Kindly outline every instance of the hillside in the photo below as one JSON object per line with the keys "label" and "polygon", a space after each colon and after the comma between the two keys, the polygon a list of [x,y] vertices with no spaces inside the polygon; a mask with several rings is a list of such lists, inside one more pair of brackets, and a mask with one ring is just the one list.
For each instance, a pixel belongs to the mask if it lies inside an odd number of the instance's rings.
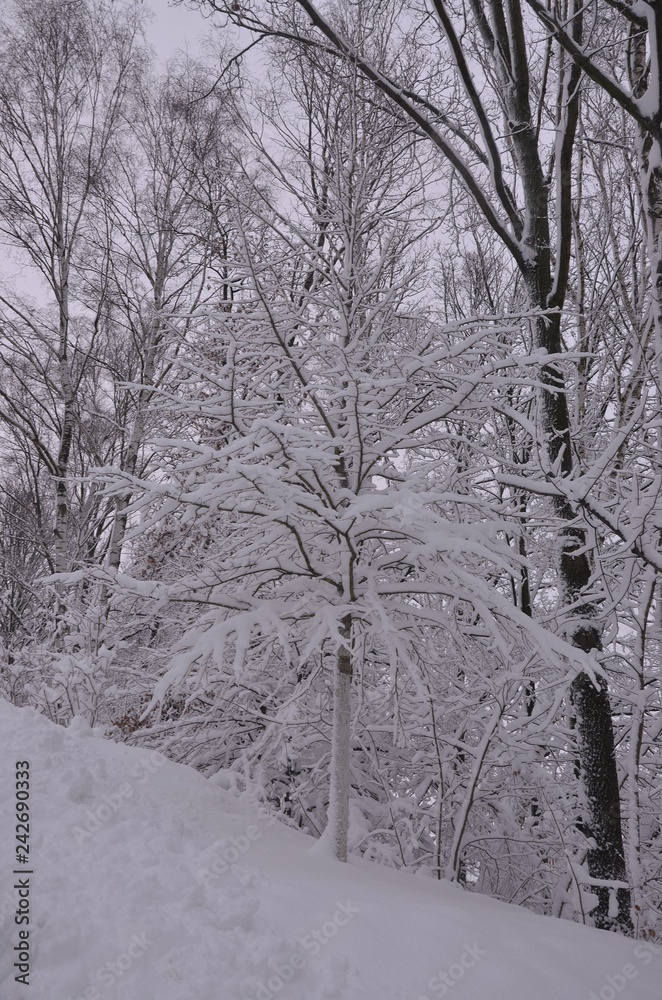
{"label": "hillside", "polygon": [[[345,866],[318,854],[309,838],[259,815],[254,806],[186,767],[170,763],[161,756],[104,740],[77,718],[69,729],[55,726],[35,712],[0,702],[0,755],[2,759],[2,864],[0,896],[0,996],[5,1000],[235,1000],[421,1000],[448,995],[457,1000],[653,1000],[660,996],[662,953],[644,945],[475,896],[459,888],[354,861]],[[15,876],[15,761],[30,761],[30,865]],[[28,883],[30,972],[28,987],[14,980],[20,926],[14,923],[20,882]]]}

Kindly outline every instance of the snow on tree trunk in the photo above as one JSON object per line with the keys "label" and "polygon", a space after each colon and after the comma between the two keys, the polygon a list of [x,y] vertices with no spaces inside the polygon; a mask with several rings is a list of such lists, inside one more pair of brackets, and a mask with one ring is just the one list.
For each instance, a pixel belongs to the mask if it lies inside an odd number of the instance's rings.
{"label": "snow on tree trunk", "polygon": [[[592,879],[621,882],[627,881],[622,828],[619,785],[614,746],[612,713],[607,685],[603,677],[594,679],[582,671],[572,682],[570,696],[576,715],[581,779],[586,815],[579,825],[592,842],[587,854],[587,867]],[[591,582],[591,564],[586,552],[587,539],[585,529],[578,524],[575,509],[564,499],[556,499],[555,506],[562,525],[560,530],[559,591],[566,606],[574,608],[568,623],[568,639],[587,654],[602,649],[600,630],[592,623],[597,611],[591,603],[581,601]],[[543,419],[551,467],[558,466],[562,476],[570,477],[573,472],[571,423],[565,393],[554,389],[563,385],[562,375],[556,366],[549,366],[544,376],[549,388],[542,391]],[[593,914],[596,927],[607,929],[618,928],[629,935],[633,933],[630,911],[630,894],[628,890],[618,888],[619,913],[615,918],[610,912],[608,888],[597,887],[598,904]],[[561,353],[560,327],[556,318],[538,323],[539,343],[551,353]]]}
{"label": "snow on tree trunk", "polygon": [[344,618],[340,636],[347,642],[340,645],[337,652],[334,671],[333,716],[330,773],[330,788],[327,824],[320,842],[323,848],[331,849],[334,856],[340,861],[346,862],[348,851],[350,750],[352,667],[350,647],[351,619]]}
{"label": "snow on tree trunk", "polygon": [[[610,704],[606,682],[602,677],[591,678],[582,672],[573,682],[571,696],[577,719],[576,723],[581,763],[581,775],[590,826],[586,831],[594,843],[587,853],[588,870],[592,879],[616,882],[628,882],[623,843],[619,792]],[[593,913],[595,926],[602,929],[618,929],[630,935],[634,932],[630,916],[630,891],[622,887],[616,890],[616,906],[610,904],[613,890],[606,886],[598,886],[593,889],[599,902]],[[573,640],[580,648],[583,637],[590,650],[598,648],[597,629],[585,628],[574,633]]]}
{"label": "snow on tree trunk", "polygon": [[[581,71],[571,60],[560,75],[557,137],[554,159],[556,181],[556,245],[553,257],[549,183],[543,164],[540,130],[533,108],[538,99],[531,85],[531,57],[520,0],[507,0],[503,4],[473,3],[473,9],[508,124],[522,205],[505,182],[504,158],[496,136],[491,132],[488,109],[475,87],[472,69],[449,6],[441,0],[434,6],[474,120],[485,142],[484,161],[490,172],[490,190],[503,209],[501,217],[484,194],[484,186],[441,132],[421,117],[420,108],[406,100],[402,90],[355,52],[355,45],[343,39],[309,0],[298,2],[331,43],[354,58],[364,74],[417,123],[454,166],[489,225],[508,248],[522,276],[531,309],[540,313],[534,328],[535,348],[559,357],[566,353],[559,319],[567,296],[572,243],[573,156],[579,113]],[[610,702],[606,688],[595,690],[588,675],[578,677],[572,694],[580,721],[582,773],[590,829],[599,846],[588,853],[590,876],[621,881],[623,846]],[[583,600],[591,579],[590,561],[585,552],[588,539],[573,505],[561,496],[555,501],[559,546],[558,593],[571,618],[567,629],[570,642],[586,652],[600,649],[600,632],[593,626],[597,608]],[[573,432],[568,406],[565,374],[560,364],[554,360],[542,368],[540,444],[549,466],[545,474],[560,481],[574,477]],[[570,43],[580,50],[583,44],[583,5],[574,1],[568,13]],[[622,894],[621,925],[631,930],[628,898]],[[613,922],[599,899],[598,926],[611,926]],[[594,793],[598,785],[610,793],[605,801]]]}

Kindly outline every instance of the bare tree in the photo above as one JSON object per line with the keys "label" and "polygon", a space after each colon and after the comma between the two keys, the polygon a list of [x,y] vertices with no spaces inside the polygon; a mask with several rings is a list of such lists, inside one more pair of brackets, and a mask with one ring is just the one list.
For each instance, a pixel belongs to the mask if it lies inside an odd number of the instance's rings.
{"label": "bare tree", "polygon": [[[58,574],[70,569],[70,500],[68,483],[78,412],[77,391],[97,348],[104,314],[105,284],[102,280],[97,298],[92,302],[81,300],[78,275],[99,190],[116,133],[122,126],[129,90],[133,87],[140,62],[140,8],[126,8],[121,14],[110,5],[53,0],[40,9],[19,0],[5,13],[0,58],[3,79],[0,88],[0,231],[41,278],[57,315],[53,329],[39,330],[39,320],[12,298],[3,298],[6,328],[4,363],[10,370],[20,368],[21,356],[33,350],[28,343],[41,341],[43,351],[35,366],[48,365],[47,383],[52,393],[53,438],[46,443],[38,440],[38,432],[18,400],[8,393],[3,396],[3,417],[39,449],[55,484],[53,568]],[[75,324],[85,315],[85,335],[76,335]],[[29,338],[26,349],[14,340],[21,330]],[[58,585],[60,596],[59,619],[64,611],[62,585]]]}
{"label": "bare tree", "polygon": [[[227,87],[215,87],[209,68],[192,59],[183,59],[170,65],[164,76],[146,75],[131,94],[136,115],[128,135],[114,148],[114,174],[103,199],[104,210],[98,235],[98,256],[108,255],[107,295],[134,361],[130,371],[114,372],[116,383],[134,383],[121,400],[122,450],[119,465],[128,476],[140,475],[139,458],[143,444],[149,402],[172,357],[161,363],[170,330],[179,329],[201,304],[227,296],[229,286],[217,272],[217,261],[227,259],[229,225],[220,194],[224,185],[229,191],[241,142]],[[131,495],[129,491],[116,501],[106,563],[111,571],[119,568],[127,525],[127,510]]]}

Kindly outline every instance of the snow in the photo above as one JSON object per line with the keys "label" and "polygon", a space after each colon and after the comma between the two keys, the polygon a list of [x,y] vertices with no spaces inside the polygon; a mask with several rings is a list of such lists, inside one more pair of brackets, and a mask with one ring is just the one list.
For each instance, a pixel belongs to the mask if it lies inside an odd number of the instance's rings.
{"label": "snow", "polygon": [[[375,866],[354,857],[345,865],[314,851],[311,839],[274,821],[246,798],[158,754],[110,742],[78,718],[65,730],[34,712],[0,701],[0,744],[2,765],[2,869],[0,873],[0,996],[5,1000],[266,1000],[434,1000],[447,994],[457,1000],[651,1000],[659,995],[662,950],[480,897],[455,885]],[[13,921],[18,898],[14,874],[14,762],[31,761],[30,966],[29,987],[14,981],[19,928]]]}

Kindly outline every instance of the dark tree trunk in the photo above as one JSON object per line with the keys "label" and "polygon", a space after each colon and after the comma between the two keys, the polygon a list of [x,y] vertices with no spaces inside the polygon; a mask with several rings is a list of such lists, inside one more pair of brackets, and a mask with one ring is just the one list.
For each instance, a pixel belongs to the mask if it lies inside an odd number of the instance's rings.
{"label": "dark tree trunk", "polygon": [[[434,0],[435,11],[453,56],[459,80],[482,136],[484,161],[491,171],[491,195],[485,194],[484,183],[473,173],[444,133],[420,110],[430,104],[409,99],[403,88],[369,63],[349,41],[343,39],[311,0],[296,0],[314,24],[341,53],[349,55],[362,72],[443,152],[495,233],[511,253],[526,285],[530,307],[541,314],[535,325],[535,346],[557,356],[563,353],[560,318],[567,291],[572,244],[572,164],[579,109],[581,69],[571,60],[561,67],[554,173],[556,180],[556,247],[552,257],[549,185],[542,165],[537,124],[531,108],[530,58],[520,0],[469,0],[504,110],[524,207],[518,208],[515,192],[508,187],[499,144],[470,67],[462,35],[455,30],[450,3]],[[583,673],[573,682],[571,696],[576,714],[582,780],[587,814],[578,824],[596,843],[588,852],[589,875],[596,880],[624,881],[624,853],[611,710],[606,684]],[[594,623],[597,608],[581,600],[590,582],[590,563],[585,551],[586,535],[570,502],[558,497],[554,504],[560,524],[558,586],[561,602],[569,609],[569,641],[586,652],[600,649],[600,631]],[[552,466],[561,478],[573,475],[572,432],[563,371],[558,362],[552,361],[541,370],[542,440]],[[596,926],[633,933],[628,889],[618,890],[618,916],[609,917],[609,887],[598,887]],[[583,52],[582,0],[570,0],[565,15],[571,44]]]}
{"label": "dark tree trunk", "polygon": [[[610,703],[606,683],[603,678],[596,678],[595,683],[586,673],[582,673],[573,681],[571,692],[572,703],[576,713],[576,727],[580,756],[582,782],[590,821],[583,831],[596,842],[587,855],[589,874],[593,879],[626,883],[627,876],[621,828],[620,800],[616,766]],[[596,927],[603,929],[616,929],[630,935],[634,933],[630,913],[630,890],[622,887],[616,890],[617,915],[610,916],[610,890],[608,886],[593,887],[599,902],[593,914]],[[596,629],[585,627],[577,629],[573,638],[576,645],[589,651],[599,647],[599,635]]]}
{"label": "dark tree trunk", "polygon": [[[586,814],[577,822],[581,831],[595,843],[587,851],[587,867],[591,879],[623,883],[627,882],[618,779],[614,744],[612,715],[607,685],[602,677],[593,679],[583,671],[572,682],[570,696],[576,718],[580,772]],[[596,614],[595,606],[581,601],[591,578],[590,560],[585,550],[586,534],[570,504],[561,497],[555,500],[556,512],[562,522],[560,533],[559,587],[564,603],[572,607],[569,634],[572,643],[586,653],[601,650],[600,630],[592,622]],[[561,474],[568,477],[573,471],[571,423],[562,376],[558,368],[549,365],[542,378],[550,388],[542,391],[545,437],[552,466],[558,462]],[[630,910],[631,902],[629,888],[616,889],[617,914],[610,916],[610,890],[608,886],[594,887],[598,902],[592,915],[598,928],[634,934]],[[560,322],[556,316],[538,323],[538,345],[553,353],[561,351]]]}

